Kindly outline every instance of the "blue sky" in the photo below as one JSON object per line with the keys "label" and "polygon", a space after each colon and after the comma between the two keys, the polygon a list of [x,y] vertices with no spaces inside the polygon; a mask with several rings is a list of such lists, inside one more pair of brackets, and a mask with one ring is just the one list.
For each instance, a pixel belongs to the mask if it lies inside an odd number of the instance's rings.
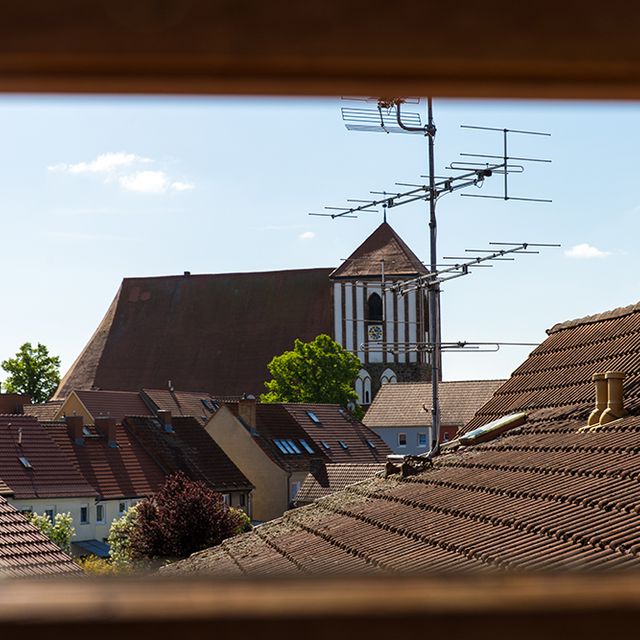
{"label": "blue sky", "polygon": [[[376,213],[338,222],[306,215],[327,205],[341,206],[347,198],[366,197],[370,190],[392,189],[395,181],[415,182],[426,169],[426,145],[422,137],[346,131],[340,119],[340,99],[139,98],[5,97],[0,99],[0,182],[4,240],[1,260],[5,300],[0,337],[0,359],[10,357],[24,341],[43,342],[62,359],[65,372],[94,331],[125,276],[265,270],[338,265],[382,220]],[[535,167],[512,180],[513,195],[553,198],[551,205],[446,196],[438,205],[440,255],[459,255],[466,248],[483,248],[491,241],[559,242],[563,247],[480,270],[445,286],[442,299],[444,340],[539,342],[553,323],[637,302],[640,297],[637,275],[640,202],[637,186],[640,107],[633,103],[434,101],[438,129],[436,159],[440,171],[462,151],[500,152],[498,135],[461,129],[460,124],[530,129],[551,132],[551,138],[513,140],[512,154],[552,158],[553,164]],[[444,379],[506,377],[527,356],[528,348],[504,348],[496,354],[448,354],[444,361]],[[388,220],[422,259],[428,261],[427,212],[423,202],[392,210]],[[498,179],[487,180],[482,193],[499,193]],[[579,257],[568,256],[566,252],[579,245]]]}

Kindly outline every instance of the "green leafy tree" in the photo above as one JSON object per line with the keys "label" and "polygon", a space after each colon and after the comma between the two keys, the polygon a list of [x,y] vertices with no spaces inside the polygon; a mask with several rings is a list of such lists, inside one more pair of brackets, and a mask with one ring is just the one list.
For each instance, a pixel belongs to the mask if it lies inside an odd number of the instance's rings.
{"label": "green leafy tree", "polygon": [[35,348],[28,342],[21,346],[15,357],[3,361],[0,367],[10,375],[4,381],[5,392],[13,393],[28,394],[34,403],[43,403],[50,399],[60,382],[60,358],[56,356],[51,356],[46,346],[39,342]]}
{"label": "green leafy tree", "polygon": [[359,359],[325,334],[320,334],[315,340],[306,343],[296,338],[293,349],[273,358],[267,366],[273,379],[264,383],[269,392],[261,395],[261,401],[266,403],[289,402],[324,403],[338,404],[344,407],[356,404],[357,396],[353,386],[361,366]]}
{"label": "green leafy tree", "polygon": [[119,518],[113,521],[110,528],[107,540],[110,547],[110,556],[111,562],[118,571],[124,571],[133,568],[134,560],[134,554],[131,542],[133,534],[137,525],[137,505],[133,505]]}
{"label": "green leafy tree", "polygon": [[71,540],[76,532],[73,526],[73,519],[70,513],[57,513],[53,522],[47,514],[30,513],[28,518],[32,524],[65,552],[70,554]]}

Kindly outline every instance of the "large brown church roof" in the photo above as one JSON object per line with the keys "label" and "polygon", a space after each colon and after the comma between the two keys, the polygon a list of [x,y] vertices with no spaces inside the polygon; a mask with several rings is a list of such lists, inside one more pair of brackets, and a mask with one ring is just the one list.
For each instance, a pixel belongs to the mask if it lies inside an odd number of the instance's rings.
{"label": "large brown church roof", "polygon": [[331,334],[332,321],[329,276],[331,269],[320,268],[270,272],[172,276],[124,279],[115,299],[98,329],[62,381],[56,396],[65,397],[71,390],[96,388],[138,391],[142,388],[167,388],[169,380],[175,388],[224,395],[262,392],[269,375],[266,367],[272,357],[292,348],[296,337],[308,342],[321,333]]}
{"label": "large brown church roof", "polygon": [[342,265],[331,273],[331,278],[348,278],[372,276],[379,278],[381,274],[381,264],[384,260],[384,270],[385,276],[405,276],[422,275],[428,272],[420,260],[387,222],[383,222],[345,261]]}

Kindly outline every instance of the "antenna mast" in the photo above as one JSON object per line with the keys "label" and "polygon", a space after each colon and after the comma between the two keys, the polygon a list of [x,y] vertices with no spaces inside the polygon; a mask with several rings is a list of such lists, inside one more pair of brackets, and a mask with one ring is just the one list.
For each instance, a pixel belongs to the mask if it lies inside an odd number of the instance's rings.
{"label": "antenna mast", "polygon": [[[504,253],[526,253],[527,244],[514,245],[508,250],[502,250],[492,255],[438,271],[436,203],[440,196],[471,186],[482,186],[485,179],[495,174],[504,174],[503,193],[498,195],[460,194],[464,196],[537,202],[552,202],[546,199],[509,196],[508,179],[509,173],[522,173],[526,169],[520,164],[509,164],[514,160],[521,162],[552,162],[546,159],[508,156],[508,133],[547,136],[551,134],[540,132],[462,125],[463,128],[498,132],[502,134],[503,151],[502,155],[471,153],[460,154],[479,161],[452,162],[446,169],[463,173],[447,177],[437,176],[435,169],[435,138],[437,130],[434,122],[432,97],[427,97],[427,122],[423,126],[419,112],[401,114],[401,105],[405,103],[419,104],[420,98],[348,98],[376,102],[377,110],[343,107],[342,116],[347,128],[351,130],[421,134],[428,138],[428,177],[428,184],[395,183],[411,189],[396,193],[370,192],[383,195],[375,199],[351,199],[358,204],[348,207],[324,207],[335,213],[309,213],[313,215],[335,218],[352,218],[361,213],[378,212],[375,207],[382,206],[385,222],[388,209],[420,200],[427,200],[429,207],[429,275],[408,282],[399,288],[402,293],[415,289],[427,288],[429,315],[429,344],[416,345],[416,350],[430,352],[432,395],[432,439],[429,457],[436,455],[439,450],[441,416],[439,398],[439,384],[442,372],[441,311],[440,304],[441,282],[468,274],[470,268],[485,260],[506,260]],[[461,343],[447,344],[447,350],[467,346],[505,343]],[[385,291],[384,272],[381,291]],[[554,245],[528,245],[533,246],[558,246]]]}

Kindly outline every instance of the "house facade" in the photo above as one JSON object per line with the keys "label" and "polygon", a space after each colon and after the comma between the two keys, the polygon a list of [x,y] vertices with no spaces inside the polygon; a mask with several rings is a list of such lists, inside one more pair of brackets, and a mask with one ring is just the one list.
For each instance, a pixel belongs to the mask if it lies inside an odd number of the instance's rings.
{"label": "house facade", "polygon": [[[407,455],[418,455],[426,453],[430,448],[432,440],[432,389],[430,382],[400,383],[393,385],[383,385],[363,419],[363,423],[378,434],[395,453]],[[488,401],[505,380],[471,380],[469,381],[447,381],[439,383],[439,397],[441,413],[440,442],[447,442],[454,439],[459,429],[472,419],[476,411]]]}

